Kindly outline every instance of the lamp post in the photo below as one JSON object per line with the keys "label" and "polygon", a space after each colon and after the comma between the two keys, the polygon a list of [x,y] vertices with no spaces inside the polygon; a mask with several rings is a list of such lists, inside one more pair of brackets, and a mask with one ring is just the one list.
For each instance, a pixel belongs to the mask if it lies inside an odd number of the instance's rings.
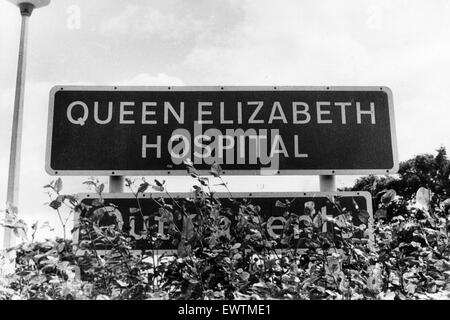
{"label": "lamp post", "polygon": [[[8,0],[19,7],[21,16],[21,27],[17,73],[15,95],[13,119],[11,141],[9,170],[7,192],[7,204],[8,208],[17,208],[18,203],[20,170],[20,160],[22,136],[23,110],[25,79],[28,27],[28,20],[32,13],[33,9],[39,8],[49,4],[51,0]],[[3,246],[5,249],[12,246],[11,228],[4,228]]]}

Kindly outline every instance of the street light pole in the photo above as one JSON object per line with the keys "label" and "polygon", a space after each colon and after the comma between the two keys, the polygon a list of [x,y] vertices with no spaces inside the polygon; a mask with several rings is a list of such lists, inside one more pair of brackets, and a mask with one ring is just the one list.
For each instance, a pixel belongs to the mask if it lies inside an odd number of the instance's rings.
{"label": "street light pole", "polygon": [[[11,218],[8,215],[14,214],[9,210],[16,210],[18,205],[20,170],[20,162],[22,135],[23,111],[24,98],[25,78],[27,50],[28,26],[28,21],[34,9],[48,5],[51,0],[9,0],[19,7],[21,15],[21,28],[19,50],[15,95],[10,152],[9,170],[7,192],[7,205],[8,209],[6,219]],[[10,248],[13,244],[12,233],[10,228],[4,228],[3,246],[5,249]]]}

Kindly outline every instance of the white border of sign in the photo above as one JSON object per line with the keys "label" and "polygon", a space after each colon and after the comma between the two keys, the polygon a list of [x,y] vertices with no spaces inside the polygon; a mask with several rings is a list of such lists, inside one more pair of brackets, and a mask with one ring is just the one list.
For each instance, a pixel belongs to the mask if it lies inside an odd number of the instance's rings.
{"label": "white border of sign", "polygon": [[[337,192],[248,192],[231,192],[233,198],[269,198],[271,197],[283,199],[303,197],[313,197],[343,196],[350,197],[362,196],[366,199],[367,207],[367,211],[370,217],[368,226],[369,232],[369,241],[373,241],[373,214],[372,197],[369,191],[344,191],[340,192],[336,191]],[[134,194],[130,193],[106,193],[101,195],[104,200],[120,198],[127,199],[135,198]],[[170,198],[166,193],[154,193],[145,193],[138,196],[138,199],[163,198]],[[76,196],[80,201],[87,198],[97,199],[100,198],[99,194],[93,193],[79,193]],[[193,196],[193,192],[184,192],[180,193],[171,193],[171,196],[175,199],[186,198],[190,198]],[[73,233],[73,246],[77,246],[79,238],[78,230]],[[229,198],[229,194],[224,192],[218,192],[213,195],[218,198]],[[173,253],[175,250],[159,249],[157,254],[168,253]],[[74,220],[74,225],[75,227],[79,219],[79,213],[75,211]],[[99,250],[100,254],[104,254],[107,250]],[[141,250],[133,250],[138,254]],[[84,250],[80,250],[81,255]]]}
{"label": "white border of sign", "polygon": [[[275,175],[351,175],[384,174],[397,173],[399,167],[395,120],[393,102],[393,95],[391,89],[385,86],[54,86],[50,92],[46,151],[45,164],[45,169],[48,174],[53,175],[66,175],[70,176],[75,175],[130,176],[146,175],[151,176],[162,176],[173,175],[175,176],[186,175],[186,170],[116,170],[112,168],[109,170],[55,170],[50,166],[52,142],[53,124],[54,99],[56,92],[63,90],[70,91],[171,91],[179,92],[188,91],[297,91],[384,91],[388,96],[388,101],[393,159],[393,167],[384,169],[352,169],[346,170],[338,169],[302,170],[278,170]],[[224,170],[223,175],[261,175],[261,170]],[[209,174],[208,170],[198,170],[201,175]]]}

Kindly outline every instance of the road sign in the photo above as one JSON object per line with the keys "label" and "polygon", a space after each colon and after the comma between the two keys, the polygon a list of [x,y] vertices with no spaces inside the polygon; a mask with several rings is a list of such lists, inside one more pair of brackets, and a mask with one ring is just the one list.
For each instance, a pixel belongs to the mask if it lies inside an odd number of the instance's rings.
{"label": "road sign", "polygon": [[396,172],[398,166],[392,97],[391,89],[384,87],[139,87],[57,86],[51,89],[46,161],[46,171],[52,175],[174,175],[185,174],[184,160],[190,159],[203,175],[213,163],[221,164],[225,174],[242,175],[306,174],[311,175],[356,174],[383,174]]}
{"label": "road sign", "polygon": [[[367,228],[347,236],[363,238],[370,238],[372,234],[373,213],[371,195],[367,192],[334,192],[330,193],[316,192],[304,192],[300,193],[288,192],[281,193],[233,193],[233,199],[239,203],[246,203],[260,207],[261,222],[266,229],[271,241],[275,241],[277,248],[288,248],[293,246],[299,238],[295,233],[287,233],[284,228],[289,217],[285,215],[286,210],[299,216],[299,221],[307,221],[311,223],[317,219],[324,221],[340,216],[344,211],[351,214],[353,224],[358,225],[364,224]],[[162,196],[166,204],[172,204],[175,209],[173,213],[174,222],[179,230],[183,230],[183,221],[181,213],[177,214],[177,205],[165,194],[145,194],[139,197],[139,203],[133,195],[128,193],[102,194],[104,201],[101,205],[97,194],[83,194],[77,195],[87,207],[81,212],[81,216],[89,216],[101,212],[107,212],[100,221],[100,225],[108,225],[115,223],[133,239],[136,240],[134,249],[145,250],[152,249],[147,230],[159,234],[158,244],[153,249],[166,250],[176,250],[179,239],[170,235],[168,229],[169,225],[162,219],[162,214],[156,201]],[[218,193],[214,196],[220,200],[223,208],[229,208],[229,213],[225,215],[226,210],[222,210],[220,214],[216,217],[223,227],[221,231],[226,235],[230,235],[230,231],[237,222],[239,205],[229,199],[228,193]],[[177,193],[172,195],[179,205],[186,208],[188,215],[194,219],[198,213],[198,209],[192,201],[186,200],[194,196],[189,193]],[[322,232],[333,233],[334,226],[330,221],[322,225]],[[75,232],[75,244],[84,239],[79,232]],[[100,250],[108,248],[107,244],[99,243],[95,247]],[[288,207],[284,207],[285,199],[291,203]],[[75,224],[79,221],[80,215],[76,215]],[[142,216],[138,209],[142,208]]]}

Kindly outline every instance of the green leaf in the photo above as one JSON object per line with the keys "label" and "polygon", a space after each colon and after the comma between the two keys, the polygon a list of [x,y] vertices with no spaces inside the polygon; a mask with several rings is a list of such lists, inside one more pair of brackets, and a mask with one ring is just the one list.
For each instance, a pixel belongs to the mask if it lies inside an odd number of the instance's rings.
{"label": "green leaf", "polygon": [[120,280],[116,280],[117,284],[122,287],[128,287],[128,283],[124,281]]}
{"label": "green leaf", "polygon": [[352,202],[356,210],[359,210],[359,206],[356,201],[352,198]]}
{"label": "green leaf", "polygon": [[209,184],[209,179],[207,178],[198,177],[198,181],[204,186],[208,186]]}
{"label": "green leaf", "polygon": [[133,183],[131,179],[129,178],[125,178],[125,185],[128,187],[130,187]]}
{"label": "green leaf", "polygon": [[63,242],[62,242],[57,245],[57,249],[58,253],[60,253],[64,251],[65,247],[65,243]]}
{"label": "green leaf", "polygon": [[241,247],[241,243],[236,243],[229,249],[232,250],[236,250],[240,248]]}
{"label": "green leaf", "polygon": [[312,225],[313,223],[314,228],[319,229],[317,228],[321,228],[324,222],[323,221],[321,216],[319,215],[321,214],[316,214],[313,218]]}
{"label": "green leaf", "polygon": [[23,240],[26,240],[27,238],[27,234],[26,229],[27,231],[27,225],[24,220],[21,219],[17,221],[14,224],[13,230],[15,235]]}
{"label": "green leaf", "polygon": [[407,293],[412,294],[414,294],[416,291],[417,285],[413,283],[409,283],[406,287],[405,289]]}
{"label": "green leaf", "polygon": [[58,193],[62,190],[63,186],[63,183],[61,178],[58,178],[55,183],[55,184],[54,188],[57,193]]}
{"label": "green leaf", "polygon": [[12,216],[16,216],[18,213],[18,207],[9,202],[7,202],[7,207],[6,211],[8,214]]}
{"label": "green leaf", "polygon": [[145,182],[141,183],[138,189],[138,193],[143,193],[147,190],[150,185],[149,183],[144,181]]}
{"label": "green leaf", "polygon": [[286,204],[279,200],[277,200],[275,204],[275,207],[286,208],[287,206]]}
{"label": "green leaf", "polygon": [[98,186],[97,186],[95,190],[96,190],[96,193],[101,194],[103,192],[104,188],[104,184],[103,183],[101,184]]}
{"label": "green leaf", "polygon": [[164,191],[164,187],[156,185],[151,185],[152,189],[153,189],[157,191],[162,192]]}
{"label": "green leaf", "polygon": [[105,208],[103,207],[101,207],[93,211],[93,215],[92,219],[95,221],[97,221],[101,219],[107,212]]}
{"label": "green leaf", "polygon": [[95,234],[102,235],[103,235],[103,233],[99,227],[98,228],[95,224],[91,227],[93,227],[93,230],[97,233]]}
{"label": "green leaf", "polygon": [[93,204],[91,205],[95,207],[99,206],[102,206],[104,204],[104,200],[102,199],[97,198],[93,200],[91,204]]}
{"label": "green leaf", "polygon": [[416,195],[416,204],[421,208],[426,211],[429,207],[433,194],[429,189],[422,187],[421,187],[417,190]]}
{"label": "green leaf", "polygon": [[132,214],[140,212],[140,209],[138,208],[131,208],[129,209],[130,213],[131,214]]}
{"label": "green leaf", "polygon": [[62,203],[62,202],[57,199],[55,200],[54,200],[48,205],[52,208],[56,210],[57,209],[61,207]]}
{"label": "green leaf", "polygon": [[55,229],[53,228],[52,228],[49,222],[50,221],[45,221],[41,224],[40,229],[49,228],[50,231],[52,231]]}
{"label": "green leaf", "polygon": [[197,170],[193,167],[187,167],[187,171],[190,176],[191,174],[191,177],[196,178],[200,175],[199,174]]}
{"label": "green leaf", "polygon": [[66,194],[65,199],[69,200],[69,201],[73,206],[77,206],[78,205],[78,201],[76,197],[76,196],[71,195],[67,195]]}
{"label": "green leaf", "polygon": [[161,216],[161,220],[164,222],[169,223],[173,221],[173,215],[170,211],[165,208],[159,208],[159,210],[158,210]]}
{"label": "green leaf", "polygon": [[358,217],[361,223],[368,225],[369,220],[370,216],[370,214],[365,210],[359,210],[358,213]]}
{"label": "green leaf", "polygon": [[390,203],[394,198],[396,195],[396,191],[392,189],[391,189],[387,191],[386,191],[381,198],[382,203],[386,204],[386,205]]}
{"label": "green leaf", "polygon": [[250,275],[248,272],[244,271],[240,274],[240,276],[243,281],[247,281],[249,279]]}
{"label": "green leaf", "polygon": [[314,216],[316,211],[315,209],[315,205],[313,201],[309,201],[304,204],[304,214],[312,216]]}
{"label": "green leaf", "polygon": [[221,166],[219,164],[215,163],[211,166],[211,168],[210,173],[215,177],[220,177],[223,171],[222,170]]}
{"label": "green leaf", "polygon": [[378,218],[386,219],[387,217],[387,213],[385,209],[378,209],[375,213],[375,217]]}
{"label": "green leaf", "polygon": [[385,293],[381,293],[380,295],[380,299],[383,300],[394,300],[396,295],[395,292],[389,291]]}
{"label": "green leaf", "polygon": [[192,159],[187,159],[183,161],[185,165],[189,167],[193,167],[194,165],[192,161],[190,160]]}
{"label": "green leaf", "polygon": [[191,245],[185,243],[185,241],[180,241],[177,249],[177,253],[179,257],[183,258],[187,256],[191,253],[192,247],[191,249]]}
{"label": "green leaf", "polygon": [[194,225],[191,216],[184,216],[183,219],[183,228],[181,232],[182,239],[186,240],[190,240],[193,237],[194,233]]}

